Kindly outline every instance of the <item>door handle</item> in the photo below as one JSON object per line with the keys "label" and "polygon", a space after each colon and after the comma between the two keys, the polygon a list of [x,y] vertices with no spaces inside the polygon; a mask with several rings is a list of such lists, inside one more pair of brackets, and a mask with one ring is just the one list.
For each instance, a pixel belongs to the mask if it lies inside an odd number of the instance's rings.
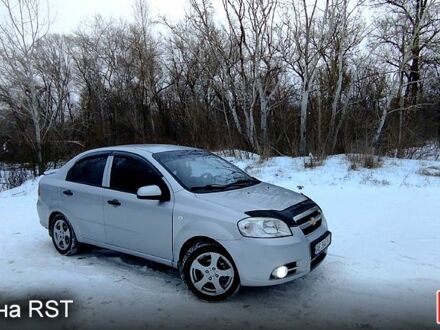
{"label": "door handle", "polygon": [[74,193],[70,190],[65,190],[61,191],[64,192],[62,193],[68,196],[72,196],[73,194]]}
{"label": "door handle", "polygon": [[116,207],[121,205],[121,203],[116,199],[111,200],[107,201],[107,203]]}

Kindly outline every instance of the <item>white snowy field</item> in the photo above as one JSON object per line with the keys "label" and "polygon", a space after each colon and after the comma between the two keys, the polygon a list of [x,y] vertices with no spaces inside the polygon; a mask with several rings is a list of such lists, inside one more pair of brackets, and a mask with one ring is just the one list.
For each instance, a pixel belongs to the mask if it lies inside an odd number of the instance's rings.
{"label": "white snowy field", "polygon": [[36,200],[36,181],[0,194],[0,305],[34,297],[74,299],[74,308],[70,319],[42,323],[26,320],[0,320],[0,328],[45,327],[49,325],[61,325],[65,328],[93,328],[99,325],[115,329],[127,324],[134,328],[194,328],[199,325],[204,329],[228,328],[292,329],[296,328],[408,328],[439,328],[435,323],[435,292],[440,289],[440,176],[436,176],[440,161],[383,159],[382,168],[351,171],[345,156],[329,157],[322,166],[312,169],[304,169],[304,160],[300,158],[277,157],[262,162],[255,156],[248,159],[228,158],[257,178],[297,191],[299,186],[304,186],[302,191],[317,202],[325,212],[333,238],[327,259],[314,271],[306,277],[284,285],[265,288],[244,288],[231,300],[221,303],[205,303],[195,297],[183,286],[176,270],[110,251],[96,249],[71,257],[63,257],[56,252],[46,231],[39,224],[35,206]]}

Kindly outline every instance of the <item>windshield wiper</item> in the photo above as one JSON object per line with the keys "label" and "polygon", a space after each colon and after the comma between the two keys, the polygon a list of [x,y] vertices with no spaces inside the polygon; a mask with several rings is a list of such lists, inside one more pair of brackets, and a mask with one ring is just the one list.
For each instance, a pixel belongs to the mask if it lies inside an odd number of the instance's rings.
{"label": "windshield wiper", "polygon": [[240,179],[234,182],[228,184],[224,187],[241,186],[247,186],[250,184],[256,184],[260,182],[258,179],[253,178],[250,178],[246,179]]}
{"label": "windshield wiper", "polygon": [[191,186],[190,191],[194,192],[192,191],[209,190],[223,190],[228,186],[217,184],[210,184],[203,186],[198,186],[192,187]]}
{"label": "windshield wiper", "polygon": [[217,184],[210,184],[203,186],[190,187],[190,191],[195,192],[193,191],[208,190],[217,190],[222,191],[227,189],[228,188],[236,186],[247,186],[251,184],[256,184],[260,182],[259,180],[254,178],[249,178],[251,179],[240,179],[231,183],[225,185]]}

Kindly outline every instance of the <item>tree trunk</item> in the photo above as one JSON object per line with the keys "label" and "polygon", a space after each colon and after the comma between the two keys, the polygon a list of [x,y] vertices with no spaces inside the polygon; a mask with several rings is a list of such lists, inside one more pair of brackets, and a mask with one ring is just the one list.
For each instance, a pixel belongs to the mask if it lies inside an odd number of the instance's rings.
{"label": "tree trunk", "polygon": [[402,72],[400,76],[399,87],[399,109],[400,107],[399,114],[398,137],[397,154],[400,155],[402,142],[403,119],[404,115],[404,111],[403,109],[405,105],[405,99],[403,91],[404,77],[403,73]]}
{"label": "tree trunk", "polygon": [[268,105],[267,98],[264,91],[260,80],[258,83],[259,94],[260,100],[260,119],[261,141],[261,145],[263,154],[267,154],[269,146],[268,135],[267,122],[269,110]]}
{"label": "tree trunk", "polygon": [[383,128],[388,114],[388,107],[386,106],[384,106],[382,112],[377,128],[372,140],[372,145],[374,149],[376,149],[378,145]]}
{"label": "tree trunk", "polygon": [[306,124],[307,126],[307,116],[308,104],[309,92],[307,88],[307,87],[303,89],[301,101],[300,124],[300,146],[299,151],[302,156],[306,155],[307,149],[307,142],[306,138],[307,130]]}
{"label": "tree trunk", "polygon": [[318,145],[321,150],[320,151],[322,155],[324,151],[324,148],[322,144],[322,95],[320,90],[318,90],[317,93],[317,100],[318,108],[317,106],[318,124],[318,128],[317,126],[318,134]]}
{"label": "tree trunk", "polygon": [[237,130],[240,135],[243,135],[243,131],[242,128],[237,112],[236,108],[232,99],[232,93],[231,93],[228,91],[226,91],[225,94],[228,104],[229,109],[231,112],[234,123]]}
{"label": "tree trunk", "polygon": [[[346,114],[348,109],[349,102],[349,98],[347,98],[347,100],[342,109],[341,115],[337,125],[334,132],[333,137],[331,148],[331,153],[334,153],[336,149],[336,146],[340,129],[342,125],[345,121]],[[350,92],[349,90],[349,94],[350,96]]]}
{"label": "tree trunk", "polygon": [[37,175],[41,175],[44,173],[45,167],[43,163],[42,148],[41,131],[41,127],[39,119],[38,103],[37,101],[35,84],[31,76],[29,85],[30,87],[31,106],[32,122],[34,127],[35,133],[35,145],[37,160]]}
{"label": "tree trunk", "polygon": [[[342,61],[343,53],[343,49],[341,45],[338,56],[338,77],[335,91],[333,97],[331,108],[331,117],[330,121],[329,132],[326,141],[326,146],[329,140],[334,141],[335,139],[335,133],[336,117],[338,105],[341,93],[342,88],[343,74],[343,59]],[[333,142],[332,144],[332,150],[333,148]]]}

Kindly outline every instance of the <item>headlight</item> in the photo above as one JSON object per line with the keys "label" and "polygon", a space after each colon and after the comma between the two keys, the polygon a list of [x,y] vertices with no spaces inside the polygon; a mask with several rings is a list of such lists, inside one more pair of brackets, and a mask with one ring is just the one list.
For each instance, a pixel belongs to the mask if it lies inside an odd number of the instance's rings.
{"label": "headlight", "polygon": [[264,218],[250,217],[242,220],[238,222],[238,226],[239,230],[243,236],[249,237],[260,238],[269,238],[291,236],[292,233],[289,227],[282,221],[278,219],[270,218]]}

